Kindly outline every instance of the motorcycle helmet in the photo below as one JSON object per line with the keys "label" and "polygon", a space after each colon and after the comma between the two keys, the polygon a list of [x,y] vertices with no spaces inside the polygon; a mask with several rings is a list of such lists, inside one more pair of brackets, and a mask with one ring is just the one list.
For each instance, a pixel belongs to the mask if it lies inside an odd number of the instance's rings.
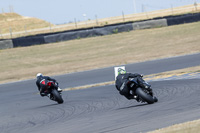
{"label": "motorcycle helmet", "polygon": [[43,77],[42,73],[38,73],[36,76],[36,78]]}
{"label": "motorcycle helmet", "polygon": [[126,71],[123,69],[119,68],[118,70],[118,74],[126,74]]}

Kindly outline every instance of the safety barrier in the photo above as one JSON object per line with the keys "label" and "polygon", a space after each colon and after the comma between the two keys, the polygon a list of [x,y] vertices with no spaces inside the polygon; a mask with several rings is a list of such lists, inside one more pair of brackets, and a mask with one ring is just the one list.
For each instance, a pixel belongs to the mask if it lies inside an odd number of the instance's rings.
{"label": "safety barrier", "polygon": [[102,27],[97,27],[85,29],[74,30],[61,32],[45,34],[36,35],[34,36],[22,37],[10,40],[4,40],[0,41],[0,49],[10,48],[15,47],[19,47],[35,45],[42,44],[64,41],[89,37],[98,36],[108,35],[111,34],[123,32],[134,30],[150,28],[155,28],[168,26],[186,23],[188,23],[200,21],[200,13],[196,13],[194,14],[190,14],[175,16],[168,16],[164,18],[156,18],[152,20],[149,20],[137,22],[132,22],[109,25]]}
{"label": "safety barrier", "polygon": [[2,49],[13,48],[13,44],[12,40],[0,40],[0,49]]}
{"label": "safety barrier", "polygon": [[77,31],[73,31],[62,33],[55,34],[51,35],[48,35],[44,36],[45,43],[50,43],[64,41],[75,39],[90,37],[97,36],[101,36],[115,33],[128,31],[133,30],[132,23],[126,23],[128,24],[114,25],[104,27],[88,29]]}
{"label": "safety barrier", "polygon": [[181,24],[195,22],[200,21],[200,13],[195,13],[197,14],[189,14],[178,16],[171,16],[167,18],[167,22],[168,26]]}
{"label": "safety barrier", "polygon": [[44,37],[43,35],[39,35],[37,36],[23,37],[12,39],[13,43],[13,47],[21,47],[35,45],[41,44],[45,44]]}
{"label": "safety barrier", "polygon": [[160,19],[158,20],[150,20],[142,22],[139,22],[133,23],[133,30],[145,29],[154,28],[162,27],[169,26],[167,24],[167,20],[165,19]]}

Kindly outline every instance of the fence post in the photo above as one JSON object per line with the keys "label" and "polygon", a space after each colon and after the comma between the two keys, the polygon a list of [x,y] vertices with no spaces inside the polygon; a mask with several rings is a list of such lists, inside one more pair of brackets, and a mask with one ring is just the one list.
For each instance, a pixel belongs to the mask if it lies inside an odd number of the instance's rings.
{"label": "fence post", "polygon": [[27,35],[27,28],[25,24],[24,28],[25,32],[25,35]]}
{"label": "fence post", "polygon": [[144,5],[142,3],[142,12],[145,12]]}
{"label": "fence post", "polygon": [[83,14],[84,19],[85,17],[85,23],[87,28],[87,15],[85,14]]}
{"label": "fence post", "polygon": [[134,13],[136,14],[137,13],[136,4],[136,0],[133,0],[134,8]]}
{"label": "fence post", "polygon": [[11,14],[12,12],[12,8],[10,4],[9,9]]}
{"label": "fence post", "polygon": [[1,32],[1,28],[0,30],[0,34],[2,39],[3,39],[3,36]]}
{"label": "fence post", "polygon": [[146,7],[144,5],[144,9],[147,19],[149,19],[148,12],[147,14]]}
{"label": "fence post", "polygon": [[123,22],[125,22],[124,12],[122,10]]}
{"label": "fence post", "polygon": [[12,5],[12,13],[14,13],[14,9]]}
{"label": "fence post", "polygon": [[10,29],[10,36],[12,40],[12,28],[10,26],[9,31]]}
{"label": "fence post", "polygon": [[77,22],[75,17],[74,20],[76,29],[77,27]]}
{"label": "fence post", "polygon": [[95,14],[96,22],[97,27],[99,25],[98,20],[97,14],[96,16]]}
{"label": "fence post", "polygon": [[172,15],[174,15],[173,6],[171,3],[171,7]]}
{"label": "fence post", "polygon": [[51,31],[52,30],[51,23],[49,23],[50,33]]}
{"label": "fence post", "polygon": [[197,7],[198,5],[196,1],[194,2],[195,10],[196,11],[197,11]]}

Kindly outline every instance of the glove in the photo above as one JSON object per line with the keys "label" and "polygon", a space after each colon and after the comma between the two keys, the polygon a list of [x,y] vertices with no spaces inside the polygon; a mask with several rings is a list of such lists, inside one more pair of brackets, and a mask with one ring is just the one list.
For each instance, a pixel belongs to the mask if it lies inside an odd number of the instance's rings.
{"label": "glove", "polygon": [[55,82],[55,85],[58,86],[58,82]]}
{"label": "glove", "polygon": [[143,77],[143,75],[141,74],[135,73],[134,75],[136,76]]}

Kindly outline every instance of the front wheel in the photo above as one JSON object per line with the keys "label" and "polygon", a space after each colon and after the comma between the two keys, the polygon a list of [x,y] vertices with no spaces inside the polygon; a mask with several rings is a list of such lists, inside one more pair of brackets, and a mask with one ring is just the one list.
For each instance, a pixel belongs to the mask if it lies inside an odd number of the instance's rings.
{"label": "front wheel", "polygon": [[154,102],[158,102],[157,96],[156,98],[154,95],[153,100],[154,98]]}
{"label": "front wheel", "polygon": [[52,92],[51,92],[54,98],[54,100],[58,102],[59,104],[63,103],[63,100],[61,96],[57,90],[55,89],[53,89]]}
{"label": "front wheel", "polygon": [[149,104],[153,104],[154,103],[154,99],[151,95],[146,93],[147,92],[144,92],[142,88],[137,88],[136,90],[136,94],[143,100],[147,102]]}

